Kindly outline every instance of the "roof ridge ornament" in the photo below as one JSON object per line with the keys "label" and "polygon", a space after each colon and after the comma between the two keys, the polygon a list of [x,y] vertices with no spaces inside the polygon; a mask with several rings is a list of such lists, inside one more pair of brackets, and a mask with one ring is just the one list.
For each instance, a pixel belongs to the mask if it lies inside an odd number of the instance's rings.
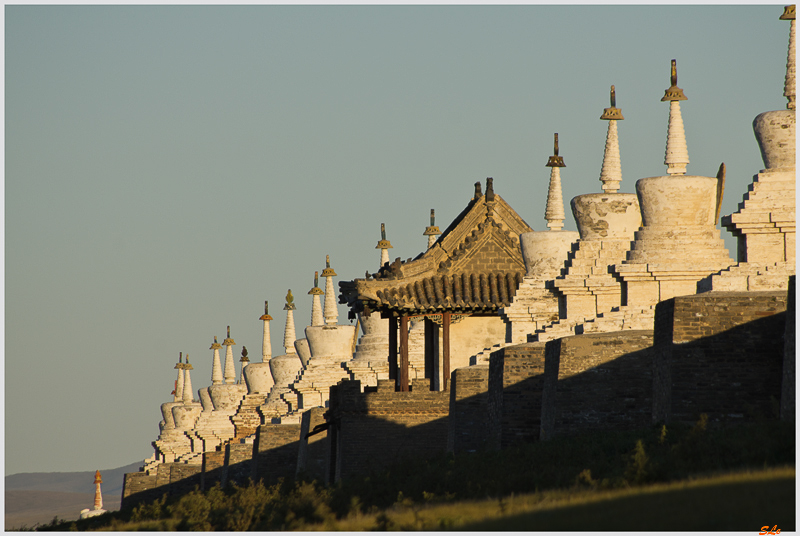
{"label": "roof ridge ornament", "polygon": [[487,202],[492,202],[495,198],[495,194],[493,188],[493,177],[487,177],[486,182],[486,193],[485,198]]}

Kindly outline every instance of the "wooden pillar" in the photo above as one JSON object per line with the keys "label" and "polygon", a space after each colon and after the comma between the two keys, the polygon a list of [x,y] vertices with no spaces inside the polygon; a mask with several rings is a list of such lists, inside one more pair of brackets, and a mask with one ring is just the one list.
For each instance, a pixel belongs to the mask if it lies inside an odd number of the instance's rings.
{"label": "wooden pillar", "polygon": [[397,385],[398,374],[397,347],[397,341],[398,319],[394,315],[389,318],[389,354],[388,358],[389,362],[389,378],[395,380],[395,385]]}
{"label": "wooden pillar", "polygon": [[438,388],[439,358],[439,325],[433,321],[429,317],[425,317],[424,321],[425,331],[425,377],[430,379],[430,390],[435,392]]}
{"label": "wooden pillar", "polygon": [[447,389],[450,377],[450,333],[451,313],[444,311],[442,321],[442,366],[443,390]]}
{"label": "wooden pillar", "polygon": [[400,344],[399,390],[405,392],[409,391],[409,366],[408,343],[408,334],[409,318],[406,314],[400,317],[399,328],[400,332],[399,336]]}

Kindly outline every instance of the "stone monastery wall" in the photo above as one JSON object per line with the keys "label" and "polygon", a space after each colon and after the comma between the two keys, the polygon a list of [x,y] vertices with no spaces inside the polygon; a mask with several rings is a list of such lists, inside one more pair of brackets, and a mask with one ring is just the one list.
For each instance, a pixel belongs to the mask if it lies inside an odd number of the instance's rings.
{"label": "stone monastery wall", "polygon": [[783,368],[787,293],[752,292],[744,293],[712,292],[689,296],[676,297],[661,303],[656,307],[656,351],[654,390],[654,419],[667,422],[671,420],[694,421],[700,413],[706,413],[711,421],[741,421],[754,418],[774,418],[778,416]]}

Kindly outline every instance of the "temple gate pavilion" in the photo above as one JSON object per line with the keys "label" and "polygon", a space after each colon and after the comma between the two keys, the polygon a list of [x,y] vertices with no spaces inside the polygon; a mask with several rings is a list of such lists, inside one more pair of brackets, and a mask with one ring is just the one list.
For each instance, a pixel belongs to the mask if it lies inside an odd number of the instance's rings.
{"label": "temple gate pavilion", "polygon": [[[481,182],[476,183],[474,195],[465,208],[438,238],[421,254],[404,262],[398,257],[393,263],[385,263],[376,274],[367,274],[365,278],[340,282],[340,303],[348,304],[350,317],[378,314],[389,319],[389,373],[399,391],[409,391],[408,339],[409,321],[412,317],[423,317],[425,328],[425,378],[430,379],[430,390],[446,389],[451,369],[469,365],[469,358],[506,337],[506,326],[497,310],[509,305],[526,271],[519,244],[519,235],[533,230],[494,190],[492,178],[487,178],[485,195],[481,190]],[[441,350],[439,344],[439,328],[441,332]]]}

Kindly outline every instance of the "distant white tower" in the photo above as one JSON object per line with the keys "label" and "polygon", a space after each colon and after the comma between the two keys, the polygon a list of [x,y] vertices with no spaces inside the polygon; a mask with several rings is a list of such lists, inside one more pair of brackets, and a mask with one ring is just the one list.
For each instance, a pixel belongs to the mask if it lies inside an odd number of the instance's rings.
{"label": "distant white tower", "polygon": [[311,326],[315,326],[324,325],[322,310],[322,306],[320,296],[324,295],[324,292],[318,287],[318,272],[315,270],[314,283],[314,287],[307,293],[312,296]]}
{"label": "distant white tower", "polygon": [[224,374],[224,384],[235,384],[236,374],[235,365],[232,350],[232,346],[236,344],[234,340],[230,336],[230,326],[227,326],[227,336],[222,345],[226,346],[226,354]]}
{"label": "distant white tower", "polygon": [[336,325],[338,321],[338,309],[336,304],[336,300],[333,283],[333,277],[337,275],[330,266],[330,262],[329,255],[326,255],[326,266],[321,275],[327,279],[326,283],[324,309],[325,324],[330,325]]}

